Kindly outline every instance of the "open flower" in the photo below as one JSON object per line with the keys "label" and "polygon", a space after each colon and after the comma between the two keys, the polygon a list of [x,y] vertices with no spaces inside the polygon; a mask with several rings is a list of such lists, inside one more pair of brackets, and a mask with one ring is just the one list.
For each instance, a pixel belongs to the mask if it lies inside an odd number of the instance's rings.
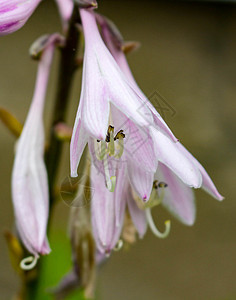
{"label": "open flower", "polygon": [[[111,190],[113,185],[111,181],[115,176],[109,172],[109,156],[117,160],[127,159],[127,163],[131,163],[132,159],[146,171],[154,173],[156,167],[152,142],[149,138],[149,134],[145,127],[153,120],[149,109],[142,105],[138,96],[128,83],[115,61],[105,46],[99,34],[94,15],[88,10],[82,9],[80,10],[85,36],[85,49],[83,75],[81,97],[79,106],[72,135],[70,156],[71,160],[71,176],[76,178],[78,165],[85,146],[89,141],[90,149],[96,161],[102,161],[107,187]],[[133,137],[140,140],[147,139],[147,143],[140,148],[136,155],[132,157]],[[130,137],[126,136],[128,130]],[[124,155],[130,152],[130,155]]]}
{"label": "open flower", "polygon": [[0,0],[0,35],[6,35],[18,30],[19,29],[25,24],[36,8],[40,2],[42,0]]}
{"label": "open flower", "polygon": [[[192,225],[195,220],[196,211],[193,192],[191,187],[201,187],[216,199],[220,201],[224,198],[220,195],[211,179],[203,167],[184,147],[180,142],[174,143],[160,132],[154,130],[150,127],[155,146],[155,150],[159,161],[157,171],[154,177],[156,183],[157,181],[166,183],[168,187],[165,190],[161,198],[163,205],[182,222],[188,225]],[[135,89],[141,94],[143,94],[136,82],[129,67],[124,53],[122,50],[122,46],[123,42],[121,36],[112,24],[102,16],[97,15],[97,19],[101,26],[102,36],[111,53],[121,69]],[[198,170],[198,179],[190,178],[188,173],[185,171],[189,169],[189,164],[191,164],[193,169]],[[152,222],[150,213],[149,216],[150,222]],[[154,194],[158,194],[157,190]],[[181,165],[182,167],[182,175],[181,172]],[[155,184],[153,188],[155,189]]]}
{"label": "open flower", "polygon": [[58,38],[57,34],[47,37],[47,43],[44,39],[44,50],[40,58],[34,94],[31,105],[23,130],[19,139],[17,145],[12,177],[12,193],[15,217],[17,228],[21,239],[28,251],[33,254],[34,258],[32,257],[27,258],[21,263],[22,268],[30,268],[34,266],[40,254],[48,254],[50,251],[46,235],[48,215],[49,198],[48,191],[48,185],[46,169],[44,162],[44,140],[43,117],[43,111],[46,91],[47,87],[50,68],[54,50],[54,45]]}
{"label": "open flower", "polygon": [[[165,151],[158,151],[158,157],[154,150],[153,138],[150,135],[160,135],[160,140],[164,142],[162,150],[171,139],[176,140],[171,132],[163,120],[157,112],[153,113],[149,106],[145,105],[147,101],[146,97],[138,91],[127,79],[121,71],[114,59],[104,44],[100,36],[96,23],[94,14],[90,10],[82,9],[80,11],[85,38],[85,49],[81,96],[72,136],[70,153],[71,165],[71,176],[76,178],[78,165],[85,146],[88,142],[90,147],[90,151],[95,160],[103,162],[103,167],[107,186],[109,190],[113,189],[115,177],[109,170],[109,157],[115,159],[127,161],[128,175],[133,187],[142,199],[148,200],[152,186],[153,176],[157,167],[158,160],[172,166],[172,168],[183,181],[191,186],[200,187],[200,176],[196,167],[183,155],[178,151],[173,151],[165,153]],[[179,159],[178,163],[174,162],[175,158],[174,154]],[[126,135],[129,131],[129,137]]]}

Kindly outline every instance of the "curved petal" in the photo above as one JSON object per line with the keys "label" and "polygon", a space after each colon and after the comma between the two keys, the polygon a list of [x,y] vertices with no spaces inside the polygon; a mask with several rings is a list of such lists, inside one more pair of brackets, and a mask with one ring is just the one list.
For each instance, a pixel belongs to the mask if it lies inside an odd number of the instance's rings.
{"label": "curved petal", "polygon": [[146,125],[146,126],[152,123],[152,115],[149,109],[141,102],[139,97],[122,72],[102,40],[99,33],[96,22],[95,17],[91,11],[84,9],[80,9],[80,13],[84,31],[85,39],[85,57],[85,66],[88,70],[88,78],[94,80],[93,84],[98,87],[97,92],[99,92],[99,98],[96,94],[95,100],[90,101],[94,101],[101,97],[101,93],[106,95],[111,103],[112,103],[132,120],[141,126]]}
{"label": "curved petal", "polygon": [[202,188],[208,193],[216,199],[220,201],[222,201],[224,198],[218,191],[211,179],[210,177],[204,168],[190,152],[180,143],[178,143],[177,147],[193,162],[200,171],[202,176]]}
{"label": "curved petal", "polygon": [[83,153],[85,147],[88,141],[88,136],[86,131],[83,126],[83,125],[79,116],[77,116],[73,130],[70,146],[70,167],[71,177],[77,177],[78,175],[77,171],[81,157]]}
{"label": "curved petal", "polygon": [[96,57],[92,56],[88,53],[87,49],[85,49],[85,53],[83,70],[82,83],[82,89],[80,98],[81,114],[83,120],[83,124],[86,129],[90,134],[93,137],[100,140],[105,140],[106,135],[108,126],[109,112],[109,98],[108,89],[102,74],[98,66],[98,62],[96,61]]}
{"label": "curved petal", "polygon": [[117,132],[122,129],[125,135],[124,142],[124,147],[125,159],[129,158],[133,160],[139,167],[144,169],[150,172],[155,172],[157,167],[157,162],[153,142],[151,136],[147,127],[141,127],[137,125],[126,117],[122,112],[112,105],[111,106],[111,114],[116,133]]}
{"label": "curved petal", "polygon": [[0,36],[9,34],[14,32],[21,28],[32,14],[37,6],[40,2],[42,0],[2,0],[0,3]]}
{"label": "curved petal", "polygon": [[156,153],[158,160],[164,164],[169,168],[186,184],[191,187],[198,188],[202,185],[202,178],[199,170],[194,163],[190,160],[182,153],[177,146],[178,143],[174,143],[168,138],[160,132],[154,129],[155,130],[151,130],[153,135],[154,140],[156,145]]}
{"label": "curved petal", "polygon": [[94,236],[98,250],[102,253],[109,253],[115,246],[119,238],[121,233],[124,215],[124,211],[119,214],[121,219],[119,221],[120,226],[117,226],[116,221],[116,204],[115,193],[109,191],[106,187],[104,183],[104,178],[92,164],[91,169],[91,177],[92,187],[94,191],[92,201],[92,224]]}
{"label": "curved petal", "polygon": [[128,176],[132,187],[138,195],[143,201],[148,201],[152,190],[153,184],[154,173],[150,172],[148,172],[142,169],[130,160],[128,160]]}
{"label": "curved petal", "polygon": [[163,201],[162,203],[165,208],[178,219],[183,223],[187,225],[193,225],[195,220],[196,214],[196,210],[194,194],[192,189],[186,185],[167,167],[160,162],[155,176],[159,181],[163,181],[169,185],[165,188]]}

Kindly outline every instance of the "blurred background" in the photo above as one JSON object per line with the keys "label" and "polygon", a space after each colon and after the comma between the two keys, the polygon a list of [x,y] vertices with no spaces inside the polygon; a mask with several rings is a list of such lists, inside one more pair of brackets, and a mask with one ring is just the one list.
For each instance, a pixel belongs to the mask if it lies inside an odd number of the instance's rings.
{"label": "blurred background", "polygon": [[[194,227],[187,227],[172,219],[172,230],[170,236],[165,240],[156,239],[150,232],[127,251],[115,252],[99,272],[97,299],[110,300],[126,299],[131,300],[155,299],[168,300],[200,299],[215,300],[225,300],[236,299],[236,218],[235,177],[236,162],[235,153],[235,126],[236,112],[235,107],[236,85],[236,6],[232,3],[222,2],[136,1],[99,0],[99,12],[104,13],[116,23],[126,40],[136,40],[141,42],[142,48],[128,56],[130,65],[139,85],[157,108],[166,108],[159,110],[175,134],[205,167],[225,199],[221,204],[202,191],[196,190],[197,218]],[[37,64],[28,57],[28,50],[32,42],[42,34],[60,31],[60,22],[54,2],[46,0],[41,4],[22,30],[0,39],[0,105],[10,110],[20,121],[24,122],[32,97]],[[10,188],[11,172],[15,139],[0,122],[0,188],[1,194],[0,225],[1,231],[14,228]],[[11,299],[12,294],[18,289],[18,279],[11,267],[4,238],[1,233],[0,238],[0,299]],[[62,201],[57,207],[54,218],[52,232],[58,237],[59,248],[69,241],[60,237],[66,234],[69,209]],[[56,54],[48,92],[45,119],[47,129],[49,124],[55,90],[58,56]],[[79,97],[81,72],[75,78],[68,121],[69,125],[73,124]],[[65,145],[62,164],[58,178],[59,184],[68,174],[69,160],[68,151],[69,145]],[[159,228],[163,230],[163,221],[171,217],[159,207],[153,210],[153,215]],[[57,256],[57,263],[65,264],[65,270],[70,268],[65,262],[67,256]],[[56,255],[56,250],[51,254]]]}

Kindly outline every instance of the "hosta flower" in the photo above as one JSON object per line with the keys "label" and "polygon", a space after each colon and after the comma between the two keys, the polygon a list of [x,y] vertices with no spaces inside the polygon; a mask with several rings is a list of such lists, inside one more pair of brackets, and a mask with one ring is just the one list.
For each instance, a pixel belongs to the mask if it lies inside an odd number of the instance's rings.
{"label": "hosta flower", "polygon": [[0,35],[4,35],[9,34],[21,28],[27,21],[34,11],[36,7],[37,7],[41,0],[0,0]]}
{"label": "hosta flower", "polygon": [[[195,219],[195,210],[194,195],[191,187],[201,187],[215,198],[218,200],[224,200],[217,190],[214,184],[205,170],[202,166],[184,147],[180,142],[174,143],[159,132],[153,130],[153,135],[156,153],[159,158],[159,162],[156,174],[155,175],[155,182],[162,181],[167,183],[167,187],[164,192],[162,199],[162,204],[172,213],[185,224],[192,225]],[[141,94],[142,93],[135,80],[129,67],[124,53],[122,50],[122,41],[120,37],[116,32],[107,21],[106,19],[98,15],[97,18],[101,25],[103,38],[116,61],[121,69],[137,91]],[[181,166],[177,167],[178,164],[182,165],[183,169],[182,170],[185,174],[185,167],[182,163],[182,158],[183,156],[192,164],[193,168],[198,169],[199,179],[198,184],[194,185],[184,179],[184,173],[181,177],[177,172],[176,167],[180,170]],[[170,155],[162,155],[168,153]]]}
{"label": "hosta flower", "polygon": [[[26,258],[21,265],[24,268],[30,268],[35,264],[40,254],[48,254],[50,251],[46,235],[49,202],[48,195],[48,185],[46,169],[44,162],[44,140],[43,117],[43,110],[48,79],[54,48],[54,43],[58,38],[58,34],[47,37],[47,42],[43,42],[45,48],[40,58],[34,94],[31,106],[20,137],[17,143],[16,153],[14,162],[12,178],[12,193],[15,216],[16,223],[18,232],[22,241],[29,252],[33,254],[34,258],[32,257]],[[28,262],[32,264],[27,265]]]}
{"label": "hosta flower", "polygon": [[[85,49],[81,96],[72,136],[71,145],[71,176],[76,178],[78,165],[85,146],[88,142],[94,165],[101,165],[98,161],[101,161],[107,186],[109,190],[114,190],[115,176],[112,167],[111,160],[126,161],[127,165],[129,178],[133,187],[142,199],[146,200],[149,198],[152,186],[153,176],[156,170],[158,159],[169,165],[173,164],[172,169],[188,184],[197,188],[200,184],[200,179],[197,168],[183,155],[177,151],[167,152],[163,151],[159,151],[158,158],[154,150],[153,140],[150,134],[159,134],[164,143],[163,148],[166,144],[166,140],[174,139],[173,135],[158,113],[153,114],[152,110],[144,104],[147,101],[128,81],[105,46],[100,36],[93,13],[90,10],[80,9],[85,38]],[[179,159],[178,163],[175,163],[173,153]]]}
{"label": "hosta flower", "polygon": [[[122,160],[124,153],[128,164],[134,161],[145,170],[154,174],[156,168],[152,142],[149,138],[148,132],[143,126],[147,125],[153,120],[149,109],[142,105],[139,98],[135,92],[130,86],[111,55],[105,46],[99,34],[94,16],[89,10],[81,9],[81,17],[83,25],[85,37],[85,49],[83,75],[81,97],[73,131],[71,143],[71,176],[76,178],[78,165],[85,146],[89,141],[90,149],[95,155],[95,159],[102,162],[107,186],[111,190],[113,185],[112,180],[115,176],[110,173],[109,167],[108,156],[112,157],[117,160]],[[138,149],[136,156],[132,157],[132,149],[135,138],[139,140],[147,139],[147,143]],[[127,127],[131,137],[127,138]],[[148,196],[144,194],[139,196],[147,198]],[[119,124],[115,119],[119,118]]]}

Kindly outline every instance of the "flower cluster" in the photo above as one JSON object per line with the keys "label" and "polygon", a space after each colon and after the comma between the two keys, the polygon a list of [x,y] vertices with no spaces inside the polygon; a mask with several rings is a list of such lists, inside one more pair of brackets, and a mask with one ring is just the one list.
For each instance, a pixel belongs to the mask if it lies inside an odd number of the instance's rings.
{"label": "flower cluster", "polygon": [[[202,188],[218,200],[223,199],[203,167],[176,138],[163,119],[137,85],[125,57],[123,39],[111,22],[92,11],[97,2],[82,0],[78,0],[85,43],[83,63],[82,86],[79,105],[74,124],[70,148],[70,159],[71,177],[77,177],[77,171],[84,149],[88,145],[91,161],[90,171],[91,186],[94,191],[91,203],[91,217],[92,231],[96,246],[97,255],[107,255],[122,245],[122,240],[132,240],[132,238],[123,238],[128,217],[141,239],[144,235],[148,226],[158,238],[164,238],[170,233],[170,220],[166,221],[164,233],[156,229],[150,209],[161,204],[186,225],[192,225],[195,220],[196,210],[192,188]],[[27,268],[34,265],[40,254],[48,254],[50,250],[46,236],[48,213],[48,182],[44,157],[43,109],[51,62],[55,45],[60,39],[56,33],[40,41],[43,47],[40,59],[34,97],[22,133],[17,144],[12,179],[12,192],[16,223],[20,237],[27,249],[33,256],[22,262],[22,267]],[[40,2],[40,0],[0,0],[0,34],[5,35],[17,30],[23,26]],[[72,13],[73,3],[69,0],[57,0],[65,32]],[[101,30],[99,31],[97,23],[99,23]]]}

